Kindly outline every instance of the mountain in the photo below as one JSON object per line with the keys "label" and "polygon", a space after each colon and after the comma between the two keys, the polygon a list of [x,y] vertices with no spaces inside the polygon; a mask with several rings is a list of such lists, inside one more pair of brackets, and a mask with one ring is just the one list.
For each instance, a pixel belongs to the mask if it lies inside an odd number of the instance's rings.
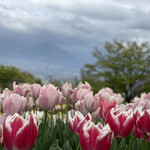
{"label": "mountain", "polygon": [[47,76],[52,76],[56,78],[64,78],[77,76],[78,78],[80,75],[80,69],[83,65],[84,63],[82,59],[82,56],[79,56],[74,53],[69,52],[55,45],[50,43],[46,43],[42,42],[37,44],[31,43],[26,42],[26,43],[15,44],[13,41],[9,41],[6,45],[5,41],[4,43],[0,45],[0,63],[2,64],[9,65],[13,65],[20,68],[22,70],[28,71],[39,77],[44,78],[49,77]]}

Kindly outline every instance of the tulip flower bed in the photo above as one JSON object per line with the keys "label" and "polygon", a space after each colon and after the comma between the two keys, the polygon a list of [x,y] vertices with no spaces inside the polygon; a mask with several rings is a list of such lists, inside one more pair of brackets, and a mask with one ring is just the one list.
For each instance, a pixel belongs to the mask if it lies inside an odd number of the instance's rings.
{"label": "tulip flower bed", "polygon": [[150,93],[144,93],[139,97],[135,97],[131,103],[125,103],[121,95],[115,93],[109,88],[100,89],[98,93],[94,95],[93,94],[91,87],[87,82],[85,84],[79,83],[77,87],[73,89],[70,83],[63,84],[61,90],[51,84],[45,85],[33,84],[31,85],[27,83],[18,85],[14,82],[12,91],[6,88],[0,95],[0,108],[1,112],[0,119],[0,149],[15,150],[92,150],[146,150],[150,149]]}

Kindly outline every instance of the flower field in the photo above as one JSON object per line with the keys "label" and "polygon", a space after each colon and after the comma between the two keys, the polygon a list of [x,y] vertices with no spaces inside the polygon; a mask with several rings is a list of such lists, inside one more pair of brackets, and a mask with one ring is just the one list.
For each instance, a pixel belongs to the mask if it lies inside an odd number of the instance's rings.
{"label": "flower field", "polygon": [[62,85],[61,89],[59,89],[52,84],[44,85],[24,83],[18,85],[14,82],[12,91],[6,88],[0,95],[0,109],[1,113],[0,118],[0,149],[15,150],[92,150],[146,150],[150,149],[150,93],[142,93],[140,97],[135,97],[131,103],[126,103],[121,95],[113,92],[113,90],[109,88],[100,89],[98,93],[94,94],[88,82],[82,83],[80,82],[76,88],[72,88],[71,83],[66,83]]}

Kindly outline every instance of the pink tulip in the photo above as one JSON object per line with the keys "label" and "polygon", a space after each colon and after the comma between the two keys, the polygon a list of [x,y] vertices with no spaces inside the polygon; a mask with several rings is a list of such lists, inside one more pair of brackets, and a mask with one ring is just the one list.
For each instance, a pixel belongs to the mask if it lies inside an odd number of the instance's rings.
{"label": "pink tulip", "polygon": [[92,93],[89,93],[85,95],[84,98],[85,107],[88,112],[92,112],[96,111],[99,105],[99,101],[95,96],[94,98]]}
{"label": "pink tulip", "polygon": [[89,121],[88,121],[83,124],[83,125],[80,129],[79,136],[80,144],[82,148],[82,150],[109,150],[111,145],[113,134],[113,133],[110,128],[108,124],[104,127],[100,124],[100,123],[96,125],[93,122]]}
{"label": "pink tulip", "polygon": [[91,93],[93,92],[88,89],[79,88],[79,90],[77,87],[77,90],[76,88],[74,92],[69,99],[69,102],[73,105],[75,105],[76,102],[79,101],[83,100],[85,95],[89,93]]}
{"label": "pink tulip", "polygon": [[38,98],[41,86],[42,85],[38,84],[35,83],[30,86],[31,92],[32,97],[34,98]]}
{"label": "pink tulip", "polygon": [[82,82],[79,82],[78,87],[77,85],[78,90],[80,88],[84,89],[88,89],[91,90],[91,87],[89,83],[87,82],[86,81],[84,85]]}
{"label": "pink tulip", "polygon": [[4,114],[0,115],[0,143],[3,143],[3,125],[5,120],[7,116],[7,114],[6,113],[2,113]]}
{"label": "pink tulip", "polygon": [[113,94],[113,90],[109,88],[104,88],[100,90],[99,91],[96,95],[98,97],[99,97],[100,100],[105,99],[109,101],[110,98]]}
{"label": "pink tulip", "polygon": [[15,92],[11,91],[7,88],[4,89],[2,94],[0,94],[0,110],[2,106],[3,108],[3,103],[5,98],[10,96],[10,95],[14,93]]}
{"label": "pink tulip", "polygon": [[88,114],[88,112],[86,108],[85,107],[85,101],[83,100],[79,101],[75,104],[75,110],[77,110],[81,112],[84,116],[87,114]]}
{"label": "pink tulip", "polygon": [[10,96],[5,98],[4,100],[3,107],[3,112],[8,114],[9,115],[14,115],[12,114],[17,113],[21,114],[25,108],[26,106],[27,101],[26,98],[17,94],[11,94]]}
{"label": "pink tulip", "polygon": [[65,104],[67,101],[67,99],[63,96],[62,92],[59,92],[59,97],[58,104],[61,105]]}
{"label": "pink tulip", "polygon": [[107,122],[110,126],[110,127],[114,133],[114,136],[117,137],[127,137],[130,133],[132,130],[135,122],[134,119],[133,111],[134,110],[130,109],[127,111],[121,111],[120,109],[114,110],[114,108],[112,108],[110,112],[108,114],[106,120],[106,124]]}
{"label": "pink tulip", "polygon": [[139,109],[138,107],[136,111],[135,109],[135,123],[137,128],[143,132],[150,132],[150,109],[146,110],[143,111],[144,107],[139,107]]}
{"label": "pink tulip", "polygon": [[0,125],[4,126],[3,125],[3,124],[8,115],[6,113],[2,113],[4,114],[0,115]]}
{"label": "pink tulip", "polygon": [[26,106],[27,110],[31,110],[33,108],[34,104],[33,97],[28,97],[27,100]]}
{"label": "pink tulip", "polygon": [[17,114],[12,115],[14,116],[8,116],[5,121],[3,127],[3,136],[4,148],[5,148],[9,150],[29,150],[34,144],[38,134],[38,124],[37,119],[31,116],[26,120],[25,120],[20,116]]}
{"label": "pink tulip", "polygon": [[85,117],[78,111],[76,111],[74,116],[72,118],[71,112],[71,110],[68,114],[68,119],[70,127],[73,133],[78,135],[80,130],[80,125],[81,127],[82,123],[84,123],[89,120],[92,120],[92,116],[89,114],[85,115],[87,116]]}
{"label": "pink tulip", "polygon": [[51,84],[47,85],[45,85],[42,87],[41,88],[38,100],[37,101],[37,105],[43,109],[46,110],[52,110],[58,102],[59,98],[59,92],[58,92],[56,87]]}
{"label": "pink tulip", "polygon": [[117,110],[118,108],[122,111],[125,111],[131,109],[134,111],[134,107],[133,103],[129,103],[125,104],[117,105],[116,108]]}
{"label": "pink tulip", "polygon": [[111,108],[115,108],[116,106],[116,101],[114,101],[111,103],[110,104],[107,100],[103,99],[102,99],[100,103],[100,116],[104,121],[106,119],[107,115],[111,109]]}
{"label": "pink tulip", "polygon": [[21,96],[27,97],[31,95],[31,93],[30,84],[28,83],[16,85],[16,82],[14,82],[13,85],[13,89],[15,93],[20,95]]}
{"label": "pink tulip", "polygon": [[5,97],[7,97],[11,95],[12,94],[14,94],[14,91],[11,91],[7,88],[4,89],[2,94],[0,94],[0,100],[4,101]]}
{"label": "pink tulip", "polygon": [[69,83],[65,82],[67,83],[63,84],[61,90],[64,97],[69,98],[73,92],[72,85],[73,84]]}
{"label": "pink tulip", "polygon": [[94,112],[91,114],[94,120],[95,119],[96,120],[100,118],[100,107],[98,107],[98,109]]}
{"label": "pink tulip", "polygon": [[0,125],[0,142],[2,145],[3,141],[3,126]]}
{"label": "pink tulip", "polygon": [[109,88],[103,88],[105,89],[101,89],[96,95],[98,97],[99,95],[100,102],[103,98],[104,99],[110,102],[111,103],[114,101],[116,101],[116,104],[121,104],[123,100],[122,96],[119,94],[113,93],[113,90]]}
{"label": "pink tulip", "polygon": [[134,106],[134,109],[137,109],[137,107],[144,107],[143,110],[145,110],[150,109],[150,93],[146,94],[147,93],[142,93],[140,97],[139,99],[139,97],[135,97],[133,101],[134,103],[133,102]]}
{"label": "pink tulip", "polygon": [[117,104],[121,104],[122,103],[124,99],[122,98],[121,94],[112,93],[114,94],[110,97],[109,102],[112,103],[114,101],[116,101]]}

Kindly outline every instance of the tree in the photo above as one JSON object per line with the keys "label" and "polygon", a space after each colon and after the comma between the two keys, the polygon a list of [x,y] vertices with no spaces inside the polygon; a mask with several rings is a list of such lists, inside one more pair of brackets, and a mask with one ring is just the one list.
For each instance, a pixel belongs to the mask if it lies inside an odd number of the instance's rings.
{"label": "tree", "polygon": [[81,71],[82,80],[85,81],[85,80],[89,82],[92,86],[94,91],[96,92],[101,88],[105,87],[109,87],[113,89],[115,93],[116,92],[119,92],[125,95],[125,98],[128,102],[134,97],[142,92],[146,92],[150,91],[150,48],[148,43],[147,42],[139,44],[138,45],[135,41],[133,42],[118,41],[115,41],[111,42],[106,42],[105,45],[105,50],[101,51],[97,49],[93,52],[93,56],[97,59],[95,64],[85,64],[83,69]]}
{"label": "tree", "polygon": [[18,83],[27,83],[25,82],[32,83],[37,83],[42,84],[42,81],[38,78],[36,78],[31,74],[27,72],[22,72],[17,68],[12,66],[8,66],[0,65],[0,87],[2,91],[5,87],[6,88],[12,89],[12,85],[15,80]]}

